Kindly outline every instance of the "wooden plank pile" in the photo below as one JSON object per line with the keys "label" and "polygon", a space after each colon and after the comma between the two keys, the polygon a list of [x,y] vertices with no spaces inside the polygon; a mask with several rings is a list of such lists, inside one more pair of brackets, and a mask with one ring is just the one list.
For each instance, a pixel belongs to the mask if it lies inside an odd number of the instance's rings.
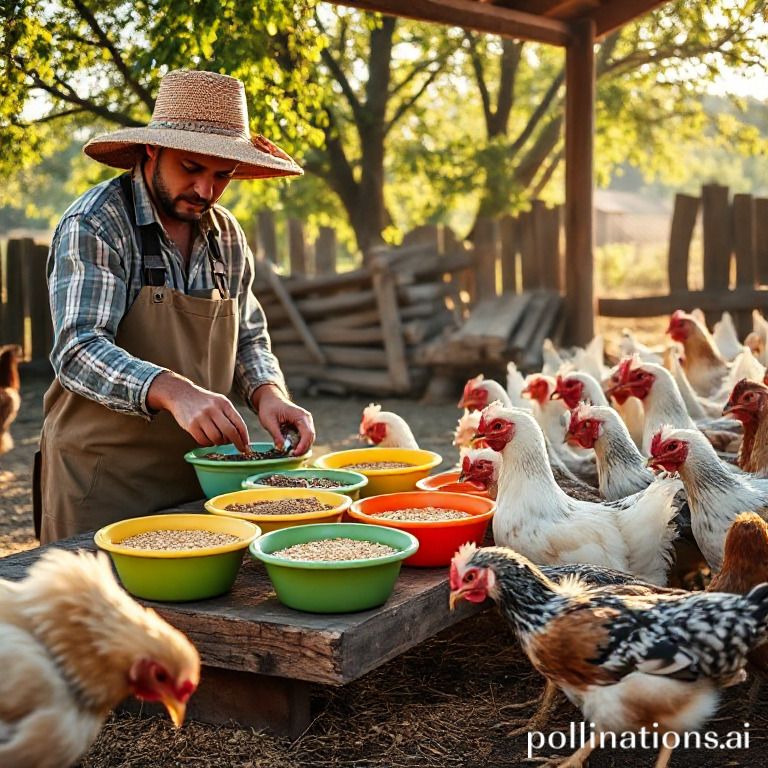
{"label": "wooden plank pile", "polygon": [[505,292],[498,296],[479,302],[473,309],[467,322],[447,339],[433,345],[426,351],[427,359],[432,365],[441,366],[483,368],[491,370],[513,361],[523,370],[537,369],[541,363],[541,346],[546,337],[558,342],[562,333],[562,312],[563,300],[559,292],[551,289],[534,289],[520,293]]}
{"label": "wooden plank pile", "polygon": [[427,345],[446,330],[458,328],[465,303],[461,293],[461,275],[472,267],[472,255],[463,245],[448,237],[443,245],[434,235],[434,228],[429,228],[430,235],[412,237],[402,248],[376,249],[370,253],[365,266],[345,273],[284,277],[278,275],[273,264],[265,258],[259,261],[255,291],[265,309],[274,350],[291,387],[309,388],[342,394],[352,391],[380,396],[418,394],[423,388],[429,375],[424,352]]}

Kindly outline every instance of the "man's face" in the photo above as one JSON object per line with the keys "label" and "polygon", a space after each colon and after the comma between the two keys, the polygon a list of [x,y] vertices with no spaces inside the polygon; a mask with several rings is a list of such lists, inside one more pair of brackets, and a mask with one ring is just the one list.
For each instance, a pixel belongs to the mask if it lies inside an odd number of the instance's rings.
{"label": "man's face", "polygon": [[230,181],[237,167],[237,162],[174,149],[148,146],[147,151],[148,158],[145,169],[154,199],[163,215],[174,220],[191,222],[198,221],[207,210],[220,198]]}

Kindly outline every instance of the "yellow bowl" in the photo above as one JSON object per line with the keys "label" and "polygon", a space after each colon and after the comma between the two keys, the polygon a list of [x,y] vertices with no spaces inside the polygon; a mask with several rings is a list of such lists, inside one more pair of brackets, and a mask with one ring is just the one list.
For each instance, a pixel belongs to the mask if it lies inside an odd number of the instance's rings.
{"label": "yellow bowl", "polygon": [[[216,496],[205,503],[206,510],[212,514],[245,520],[256,523],[264,533],[283,528],[311,523],[322,523],[339,522],[351,503],[351,499],[347,495],[316,489],[288,488],[264,488],[237,491]],[[224,509],[227,505],[272,501],[292,498],[316,498],[320,504],[330,505],[331,509],[296,514],[274,515],[276,514],[261,515]]]}
{"label": "yellow bowl", "polygon": [[[262,534],[259,527],[249,522],[232,518],[217,518],[202,514],[159,514],[115,522],[97,531],[93,539],[98,547],[109,552],[125,590],[138,597],[151,600],[176,602],[204,599],[222,594],[231,588],[237,575],[243,555],[249,544]],[[121,546],[121,542],[132,536],[158,530],[201,530],[238,536],[238,541],[197,549],[145,550]]]}
{"label": "yellow bowl", "polygon": [[409,464],[409,467],[385,469],[366,469],[362,468],[353,470],[368,477],[369,482],[361,491],[361,497],[415,490],[417,481],[427,476],[432,469],[441,463],[442,457],[438,454],[430,451],[419,449],[391,448],[372,447],[333,452],[316,459],[315,466],[330,469],[346,469],[352,464],[382,462],[397,462]]}

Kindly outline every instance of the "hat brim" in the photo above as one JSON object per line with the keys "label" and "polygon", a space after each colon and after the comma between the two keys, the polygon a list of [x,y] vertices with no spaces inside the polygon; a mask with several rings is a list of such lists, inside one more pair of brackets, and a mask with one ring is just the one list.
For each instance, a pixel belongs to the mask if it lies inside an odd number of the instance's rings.
{"label": "hat brim", "polygon": [[249,141],[241,137],[166,128],[139,127],[122,129],[109,134],[98,136],[88,141],[82,151],[94,160],[115,168],[130,169],[144,157],[144,146],[148,144],[231,160],[240,163],[232,178],[245,179],[254,179],[298,175],[304,174],[302,168],[286,154],[284,158],[259,150]]}

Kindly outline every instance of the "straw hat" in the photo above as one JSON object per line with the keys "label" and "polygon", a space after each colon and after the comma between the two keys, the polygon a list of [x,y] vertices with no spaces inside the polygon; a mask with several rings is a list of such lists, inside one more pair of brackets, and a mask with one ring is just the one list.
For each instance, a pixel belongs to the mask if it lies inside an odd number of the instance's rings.
{"label": "straw hat", "polygon": [[211,72],[178,70],[170,72],[162,79],[151,121],[147,126],[123,129],[91,139],[83,149],[86,155],[109,166],[130,170],[144,156],[146,144],[176,149],[237,161],[239,165],[233,177],[244,179],[262,178],[303,174],[302,170],[292,158],[263,136],[250,134],[244,85],[235,78]]}

